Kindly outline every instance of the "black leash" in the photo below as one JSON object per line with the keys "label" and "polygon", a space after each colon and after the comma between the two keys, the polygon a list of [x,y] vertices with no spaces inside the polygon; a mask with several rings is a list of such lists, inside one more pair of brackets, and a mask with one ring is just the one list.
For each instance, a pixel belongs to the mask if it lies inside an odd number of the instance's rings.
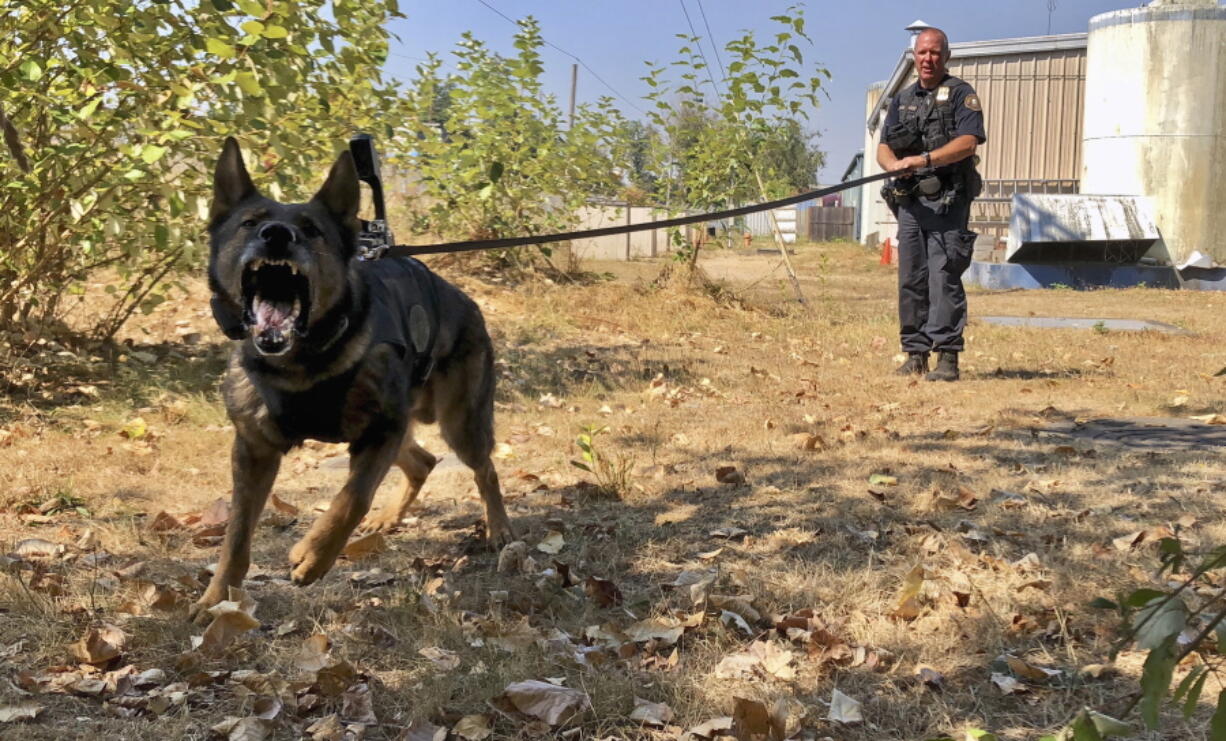
{"label": "black leash", "polygon": [[724,219],[787,206],[822,197],[891,177],[896,173],[883,172],[856,179],[825,188],[767,202],[709,213],[674,218],[652,222],[550,234],[485,240],[474,240],[426,245],[394,245],[379,253],[376,257],[400,257],[433,254],[440,254],[492,249],[502,249],[530,245],[625,234]]}

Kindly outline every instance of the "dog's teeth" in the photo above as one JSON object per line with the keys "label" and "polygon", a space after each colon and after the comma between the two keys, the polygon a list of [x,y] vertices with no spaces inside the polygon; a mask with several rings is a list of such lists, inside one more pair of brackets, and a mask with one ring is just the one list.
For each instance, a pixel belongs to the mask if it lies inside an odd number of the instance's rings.
{"label": "dog's teeth", "polygon": [[292,263],[288,264],[293,275],[297,275],[298,273],[298,269],[296,265]]}

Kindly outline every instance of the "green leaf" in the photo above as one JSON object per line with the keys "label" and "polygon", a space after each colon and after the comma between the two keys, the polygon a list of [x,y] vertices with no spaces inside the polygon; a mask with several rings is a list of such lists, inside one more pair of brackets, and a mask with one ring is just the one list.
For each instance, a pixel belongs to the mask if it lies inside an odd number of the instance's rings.
{"label": "green leaf", "polygon": [[1147,588],[1141,588],[1130,594],[1125,600],[1124,604],[1130,607],[1141,607],[1158,598],[1165,597],[1166,593],[1158,590]]}
{"label": "green leaf", "polygon": [[1140,705],[1140,712],[1148,728],[1153,729],[1157,728],[1161,706],[1171,682],[1175,665],[1175,657],[1174,652],[1175,636],[1171,636],[1158,646],[1151,650],[1144,664],[1141,678],[1142,698]]}
{"label": "green leaf", "polygon": [[1116,719],[1094,711],[1087,708],[1084,712],[1092,723],[1097,732],[1104,738],[1111,736],[1128,737],[1134,734],[1133,728],[1128,724]]}
{"label": "green leaf", "polygon": [[997,737],[992,733],[979,729],[968,729],[966,732],[966,741],[997,741]]}
{"label": "green leaf", "polygon": [[235,6],[228,0],[211,0],[213,7],[220,12],[225,12],[230,10]]}
{"label": "green leaf", "polygon": [[1133,624],[1136,629],[1136,641],[1138,648],[1143,650],[1156,648],[1164,642],[1175,637],[1187,627],[1188,610],[1186,604],[1179,598],[1167,600],[1163,597],[1155,597],[1135,616]]}
{"label": "green leaf", "polygon": [[27,60],[21,63],[19,68],[24,78],[29,81],[35,81],[41,78],[43,70],[36,60]]}
{"label": "green leaf", "polygon": [[288,31],[285,27],[278,25],[269,25],[264,30],[262,35],[268,39],[277,39],[286,38],[288,35]]}
{"label": "green leaf", "polygon": [[143,161],[148,164],[152,164],[156,162],[166,153],[167,148],[155,145],[145,145],[142,150],[140,156]]}
{"label": "green leaf", "polygon": [[254,0],[236,0],[238,6],[245,14],[260,18],[264,17],[266,13],[266,9],[263,4]]}
{"label": "green leaf", "polygon": [[495,161],[490,166],[488,175],[489,179],[492,183],[497,183],[503,175],[504,168],[501,162]]}
{"label": "green leaf", "polygon": [[265,29],[265,24],[256,20],[250,20],[240,24],[240,28],[248,34],[257,35],[261,35]]}
{"label": "green leaf", "polygon": [[1073,741],[1103,741],[1103,738],[1099,732],[1095,724],[1089,717],[1084,709],[1074,719],[1068,728],[1071,732]]}
{"label": "green leaf", "polygon": [[1215,711],[1210,722],[1210,731],[1209,735],[1210,741],[1226,741],[1226,688],[1219,693]]}
{"label": "green leaf", "polygon": [[225,59],[230,59],[236,56],[236,48],[220,38],[211,37],[206,40],[206,52]]}
{"label": "green leaf", "polygon": [[92,117],[101,102],[101,98],[99,97],[91,101],[81,108],[76,114],[79,119],[83,121],[87,120]]}
{"label": "green leaf", "polygon": [[[1180,685],[1180,689],[1186,691],[1182,711],[1185,718],[1190,718],[1195,711],[1202,693],[1205,682],[1209,675],[1209,673],[1204,665],[1194,668]],[[1180,691],[1176,691],[1175,702],[1179,702]],[[1187,681],[1195,677],[1191,684]]]}
{"label": "green leaf", "polygon": [[1097,597],[1088,604],[1088,607],[1095,609],[1118,609],[1119,605],[1112,601],[1102,597]]}
{"label": "green leaf", "polygon": [[582,470],[590,473],[592,472],[591,468],[587,465],[581,462],[575,460],[571,460],[570,463],[573,466]]}
{"label": "green leaf", "polygon": [[235,76],[235,81],[246,94],[253,96],[258,96],[262,95],[264,91],[254,73],[248,71],[238,72]]}

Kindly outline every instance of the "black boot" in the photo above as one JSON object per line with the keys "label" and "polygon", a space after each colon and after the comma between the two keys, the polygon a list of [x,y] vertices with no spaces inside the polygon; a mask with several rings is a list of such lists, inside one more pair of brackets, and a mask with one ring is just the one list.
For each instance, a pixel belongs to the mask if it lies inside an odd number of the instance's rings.
{"label": "black boot", "polygon": [[938,362],[936,368],[926,376],[926,380],[931,381],[944,381],[951,382],[959,380],[958,353],[942,351],[939,354]]}
{"label": "black boot", "polygon": [[894,372],[898,375],[924,375],[928,370],[929,353],[926,352],[908,353],[908,359]]}

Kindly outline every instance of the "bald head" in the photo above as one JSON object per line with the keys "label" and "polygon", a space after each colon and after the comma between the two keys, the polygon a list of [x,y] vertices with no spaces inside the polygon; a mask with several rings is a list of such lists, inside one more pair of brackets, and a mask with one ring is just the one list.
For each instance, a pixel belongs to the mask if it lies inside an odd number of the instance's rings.
{"label": "bald head", "polygon": [[920,42],[926,40],[932,43],[938,44],[944,59],[947,61],[950,56],[950,50],[948,37],[944,31],[938,28],[931,27],[923,30],[917,37],[916,46],[918,49]]}
{"label": "bald head", "polygon": [[937,28],[926,28],[918,35],[914,48],[915,64],[920,83],[924,87],[929,89],[937,87],[946,74],[946,64],[950,57],[950,51],[948,37],[943,31]]}

